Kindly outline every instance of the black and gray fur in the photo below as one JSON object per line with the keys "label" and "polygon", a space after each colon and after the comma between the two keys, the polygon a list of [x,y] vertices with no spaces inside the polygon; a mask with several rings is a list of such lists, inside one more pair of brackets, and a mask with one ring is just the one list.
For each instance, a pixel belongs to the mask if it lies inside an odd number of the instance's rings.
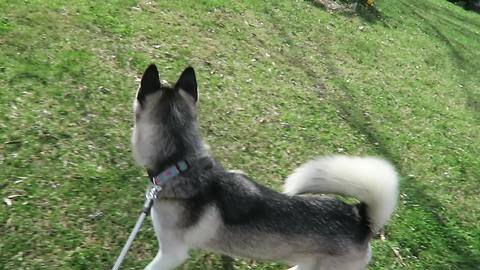
{"label": "black and gray fur", "polygon": [[[369,240],[381,222],[374,226],[369,212],[373,204],[364,203],[349,205],[329,197],[289,195],[279,193],[253,181],[244,174],[229,172],[209,154],[200,136],[196,112],[198,97],[195,73],[192,67],[186,69],[173,87],[161,85],[156,65],[150,65],[144,73],[134,104],[135,114],[135,124],[132,141],[137,162],[147,168],[150,176],[155,176],[169,166],[181,160],[193,161],[190,169],[166,183],[152,210],[152,218],[156,234],[161,245],[158,254],[146,269],[165,270],[176,268],[186,260],[190,249],[201,249],[238,257],[282,261],[296,266],[291,269],[303,270],[326,269],[364,269],[370,258]],[[293,178],[289,183],[288,193],[319,192],[324,181],[311,187]],[[340,179],[334,175],[327,192],[340,185],[332,183]],[[336,193],[356,193],[349,190],[332,190]],[[310,183],[322,179],[315,176],[306,176],[313,179]],[[301,167],[295,174],[304,173]],[[328,170],[323,164],[319,169]]]}

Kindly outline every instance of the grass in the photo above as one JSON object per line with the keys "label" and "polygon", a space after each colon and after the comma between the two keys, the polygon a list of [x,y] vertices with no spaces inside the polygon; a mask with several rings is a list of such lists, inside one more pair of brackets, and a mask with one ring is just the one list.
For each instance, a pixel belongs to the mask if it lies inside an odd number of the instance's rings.
{"label": "grass", "polygon": [[[196,67],[201,93],[201,123],[204,136],[216,157],[229,168],[242,169],[263,183],[279,190],[283,179],[299,164],[316,155],[334,153],[378,155],[386,157],[396,165],[402,176],[399,206],[391,222],[385,229],[385,240],[373,240],[374,254],[370,269],[478,269],[480,262],[480,210],[478,206],[480,139],[480,17],[446,1],[424,0],[376,1],[378,15],[368,16],[326,12],[309,1],[280,0],[276,1],[142,1],[122,0],[101,2],[80,0],[67,4],[63,1],[19,1],[3,0],[0,6],[0,197],[12,200],[12,206],[0,205],[0,269],[107,269],[112,265],[137,217],[146,183],[145,173],[132,161],[129,140],[132,123],[131,102],[141,73],[151,61],[158,64],[163,79],[173,80],[188,63]],[[140,269],[153,258],[157,247],[151,224],[147,223],[129,253],[123,269]],[[221,269],[220,256],[194,251],[192,259],[180,269]],[[235,269],[285,269],[284,264],[235,260]]]}

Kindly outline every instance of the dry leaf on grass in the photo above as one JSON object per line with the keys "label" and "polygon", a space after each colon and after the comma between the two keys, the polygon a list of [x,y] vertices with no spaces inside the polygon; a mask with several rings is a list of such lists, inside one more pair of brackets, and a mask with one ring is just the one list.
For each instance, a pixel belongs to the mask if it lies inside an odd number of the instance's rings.
{"label": "dry leaf on grass", "polygon": [[380,234],[380,240],[382,241],[386,241],[386,238],[384,233],[383,230]]}
{"label": "dry leaf on grass", "polygon": [[12,200],[8,198],[4,198],[3,200],[4,202],[7,206],[11,206],[12,204]]}
{"label": "dry leaf on grass", "polygon": [[404,266],[405,266],[405,264],[402,256],[401,255],[399,250],[397,249],[399,248],[396,248],[392,247],[392,249],[395,255],[398,259],[401,265]]}
{"label": "dry leaf on grass", "polygon": [[324,8],[327,10],[334,11],[339,10],[343,10],[347,9],[347,7],[336,2],[332,0],[314,0],[314,2],[315,4]]}

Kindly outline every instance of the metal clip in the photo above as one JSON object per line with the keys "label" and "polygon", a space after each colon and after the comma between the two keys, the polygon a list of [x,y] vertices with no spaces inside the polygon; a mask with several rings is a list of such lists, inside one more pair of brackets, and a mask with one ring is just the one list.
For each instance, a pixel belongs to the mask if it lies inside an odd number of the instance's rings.
{"label": "metal clip", "polygon": [[162,190],[161,186],[155,185],[154,185],[146,192],[145,197],[146,195],[146,199],[157,199],[158,197],[159,192]]}
{"label": "metal clip", "polygon": [[144,209],[141,211],[147,215],[150,213],[150,209],[152,208],[154,200],[158,198],[159,193],[162,189],[161,187],[157,185],[154,185],[146,192],[145,197]]}

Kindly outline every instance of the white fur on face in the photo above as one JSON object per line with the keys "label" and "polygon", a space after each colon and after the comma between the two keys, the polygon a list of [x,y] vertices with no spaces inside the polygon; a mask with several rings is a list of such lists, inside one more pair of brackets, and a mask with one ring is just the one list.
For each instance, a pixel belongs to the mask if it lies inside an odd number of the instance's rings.
{"label": "white fur on face", "polygon": [[155,131],[157,127],[143,121],[138,121],[135,125],[133,130],[132,137],[132,141],[134,157],[137,163],[142,166],[149,167],[155,164],[150,164],[155,158],[157,151],[153,142]]}
{"label": "white fur on face", "polygon": [[153,121],[150,115],[153,110],[155,105],[159,103],[155,102],[161,98],[162,92],[158,90],[158,92],[150,95],[145,101],[143,106],[141,106],[136,97],[133,106],[134,112],[137,117],[136,117],[131,139],[134,157],[137,163],[142,166],[148,167],[152,166],[159,149],[157,149],[155,140],[161,132],[161,127]]}

